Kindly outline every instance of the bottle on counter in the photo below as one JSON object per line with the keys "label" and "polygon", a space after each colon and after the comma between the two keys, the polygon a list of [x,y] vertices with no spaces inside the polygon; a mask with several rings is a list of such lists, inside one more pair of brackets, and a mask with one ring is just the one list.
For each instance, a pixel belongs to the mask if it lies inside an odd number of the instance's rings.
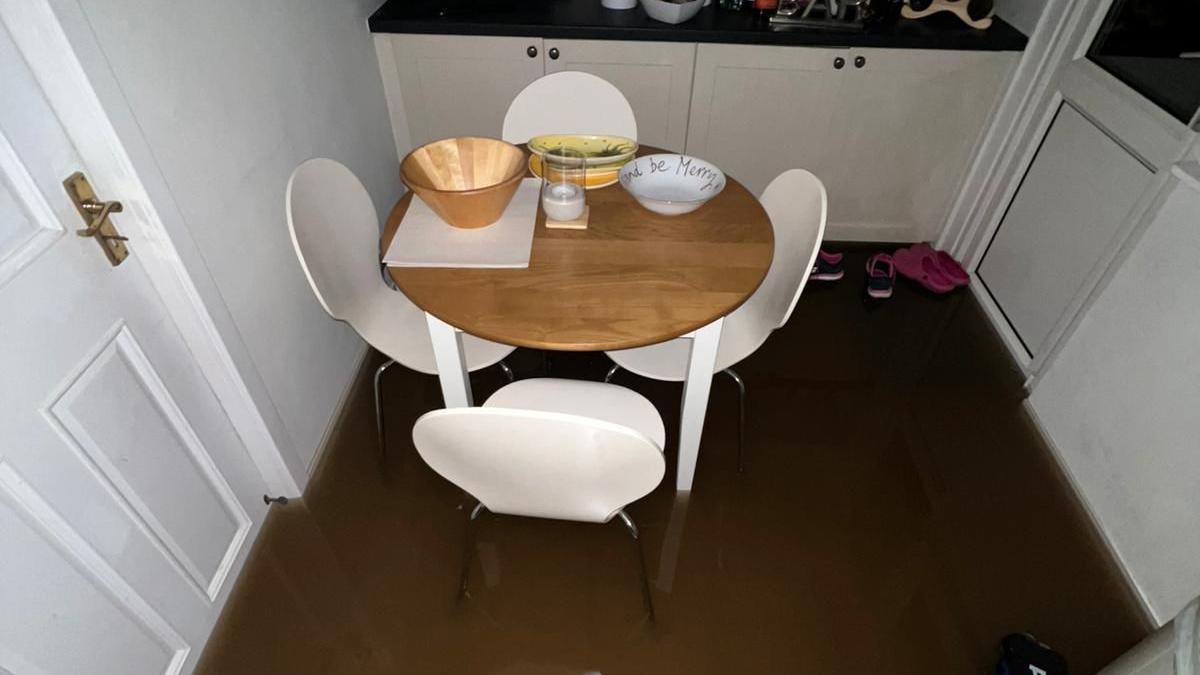
{"label": "bottle on counter", "polygon": [[755,15],[761,18],[766,18],[775,13],[778,8],[779,0],[753,0],[753,7]]}

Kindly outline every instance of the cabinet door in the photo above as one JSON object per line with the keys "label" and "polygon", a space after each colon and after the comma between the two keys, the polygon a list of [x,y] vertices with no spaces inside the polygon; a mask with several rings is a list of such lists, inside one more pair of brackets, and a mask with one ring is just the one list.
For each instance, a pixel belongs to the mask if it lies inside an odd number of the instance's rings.
{"label": "cabinet door", "polygon": [[837,145],[831,137],[843,73],[834,68],[835,58],[845,59],[849,50],[841,49],[703,44],[698,45],[686,152],[712,162],[758,195],[775,176],[790,168],[808,168],[825,180],[835,162]]}
{"label": "cabinet door", "polygon": [[938,237],[967,165],[1018,55],[1006,53],[936,50],[852,49],[843,76],[845,82],[836,118],[841,157],[830,173],[830,238],[879,241],[927,241]]}
{"label": "cabinet door", "polygon": [[[417,146],[440,138],[468,135],[500,136],[505,114],[513,98],[526,86],[543,75],[543,47],[541,38],[421,35],[390,35],[380,37],[387,42],[377,44],[394,127],[406,124],[411,144]],[[394,86],[388,86],[389,73],[394,74]]]}
{"label": "cabinet door", "polygon": [[1104,253],[1110,250],[1120,228],[1152,178],[1152,171],[1070,105],[1063,103],[982,260],[977,273],[1030,354],[1034,359],[1042,352],[1045,341]]}
{"label": "cabinet door", "polygon": [[630,103],[638,123],[639,143],[683,152],[687,133],[688,113],[696,46],[692,43],[634,42],[587,40],[549,40],[545,41],[546,73],[568,70],[587,72],[606,79],[622,91]]}

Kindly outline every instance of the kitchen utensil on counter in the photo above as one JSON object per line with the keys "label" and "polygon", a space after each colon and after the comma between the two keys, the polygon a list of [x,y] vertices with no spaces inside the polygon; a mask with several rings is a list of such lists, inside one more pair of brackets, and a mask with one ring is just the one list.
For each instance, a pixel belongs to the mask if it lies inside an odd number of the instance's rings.
{"label": "kitchen utensil on counter", "polygon": [[477,228],[489,226],[502,215],[516,191],[525,172],[526,164],[525,153],[518,147],[497,139],[477,137],[459,137],[436,141],[413,150],[401,161],[401,179],[416,195],[447,223],[459,228]]}
{"label": "kitchen utensil on counter", "polygon": [[985,30],[991,26],[994,12],[994,0],[908,0],[908,4],[901,9],[901,16],[910,19],[917,19],[941,12],[950,12],[970,27],[981,30]]}
{"label": "kitchen utensil on counter", "polygon": [[541,158],[545,171],[541,194],[542,207],[546,215],[546,226],[552,228],[565,225],[576,229],[576,224],[585,214],[587,209],[585,192],[587,167],[583,153],[575,149],[555,148],[545,153]]}
{"label": "kitchen utensil on counter", "polygon": [[669,24],[679,24],[694,18],[703,7],[703,0],[641,0],[642,7],[650,18]]}
{"label": "kitchen utensil on counter", "polygon": [[854,31],[861,30],[863,22],[863,10],[867,0],[809,0],[803,7],[803,11],[798,13],[777,13],[769,19],[772,29],[805,28],[816,28],[825,30]]}
{"label": "kitchen utensil on counter", "polygon": [[796,14],[800,11],[802,5],[800,0],[780,0],[776,13],[777,15],[786,16],[792,16]]}
{"label": "kitchen utensil on counter", "polygon": [[710,163],[691,156],[675,154],[654,154],[637,158],[624,165],[620,172],[620,183],[643,206],[653,212],[665,215],[679,215],[693,212],[721,192],[725,188],[726,178],[722,171]]}

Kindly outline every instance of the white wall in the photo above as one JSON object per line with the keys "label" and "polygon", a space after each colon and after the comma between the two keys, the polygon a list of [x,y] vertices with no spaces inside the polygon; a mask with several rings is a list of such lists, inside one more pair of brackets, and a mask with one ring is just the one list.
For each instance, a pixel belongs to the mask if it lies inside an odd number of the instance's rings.
{"label": "white wall", "polygon": [[363,0],[53,0],[74,45],[89,29],[103,57],[84,64],[140,173],[243,376],[300,485],[363,351],[363,343],[347,326],[330,320],[315,301],[297,264],[287,232],[283,201],[286,182],[295,165],[312,156],[327,156],[348,164],[364,181],[384,214],[400,193],[396,155],[374,49],[364,20],[379,2]]}
{"label": "white wall", "polygon": [[1200,183],[1176,185],[1151,224],[1036,385],[1030,400],[1031,407],[1055,446],[1062,461],[1157,621],[1164,624],[1200,591],[1200,303]]}
{"label": "white wall", "polygon": [[1031,37],[1044,8],[1047,3],[1063,0],[995,0],[996,14],[1020,30],[1027,36]]}

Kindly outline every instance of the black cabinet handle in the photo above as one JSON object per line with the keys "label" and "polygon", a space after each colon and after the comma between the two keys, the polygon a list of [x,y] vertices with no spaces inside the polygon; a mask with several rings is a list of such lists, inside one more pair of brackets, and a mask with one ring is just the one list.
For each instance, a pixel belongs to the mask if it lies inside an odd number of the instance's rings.
{"label": "black cabinet handle", "polygon": [[845,59],[842,57],[836,57],[833,62],[834,68],[837,69],[842,69],[845,65]]}
{"label": "black cabinet handle", "polygon": [[558,49],[553,47],[548,50],[548,55],[550,59],[555,60],[559,59],[560,53]]}
{"label": "black cabinet handle", "polygon": [[860,69],[864,67],[866,63],[866,57],[860,55],[855,58],[854,63],[855,67]]}
{"label": "black cabinet handle", "polygon": [[535,58],[538,54],[538,50],[536,46],[531,45],[526,49],[527,56],[531,58]]}

